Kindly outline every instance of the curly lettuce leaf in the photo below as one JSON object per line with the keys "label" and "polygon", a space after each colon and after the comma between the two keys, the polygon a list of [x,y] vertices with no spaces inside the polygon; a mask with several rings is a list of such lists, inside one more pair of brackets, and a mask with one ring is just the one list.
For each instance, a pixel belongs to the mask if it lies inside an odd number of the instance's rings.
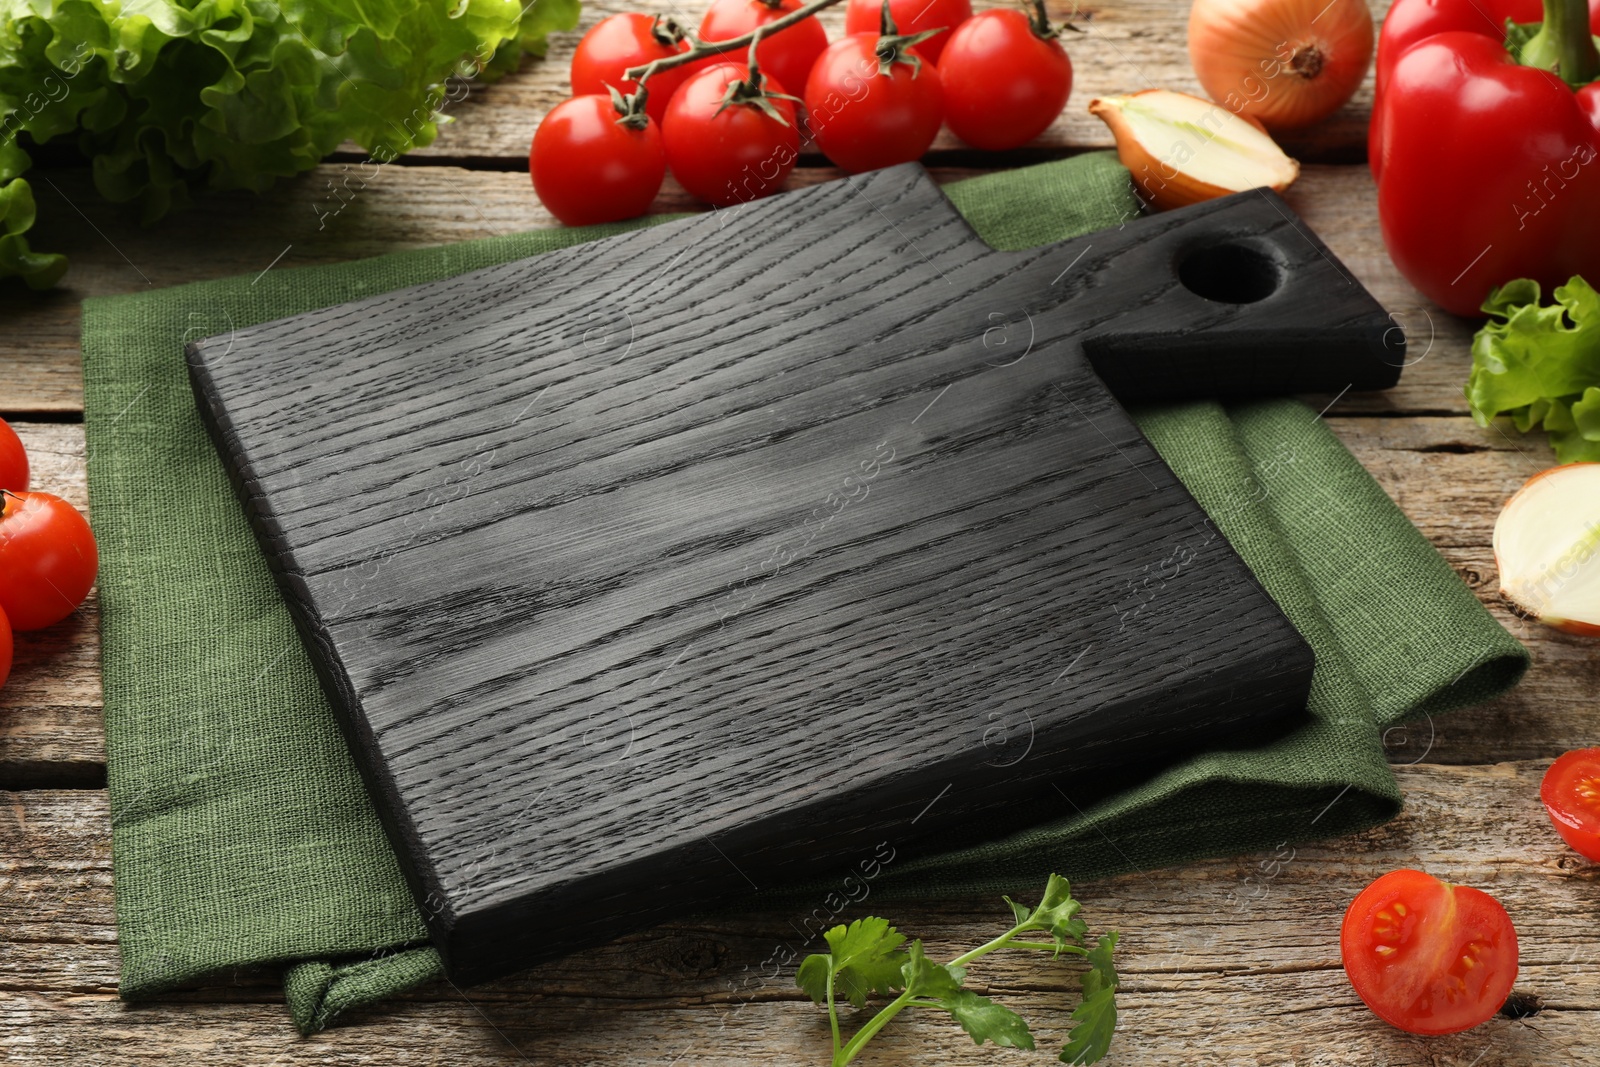
{"label": "curly lettuce leaf", "polygon": [[18,276],[34,289],[46,289],[56,284],[66,271],[67,261],[64,255],[33,252],[23,234],[34,224],[35,204],[30,184],[25,180],[17,177],[0,187],[0,276]]}
{"label": "curly lettuce leaf", "polygon": [[1482,308],[1491,318],[1475,335],[1472,347],[1473,366],[1465,390],[1474,420],[1486,427],[1498,416],[1508,416],[1519,431],[1545,430],[1560,462],[1600,461],[1600,294],[1582,278],[1575,275],[1566,285],[1555,288],[1553,305],[1542,306],[1539,284],[1520,278],[1492,291]]}
{"label": "curly lettuce leaf", "polygon": [[32,253],[23,236],[34,220],[31,190],[16,180],[27,167],[26,145],[71,135],[90,162],[98,191],[113,202],[136,202],[148,223],[183,203],[196,187],[264,191],[276,181],[308,170],[345,141],[354,141],[382,163],[431,141],[469,79],[497,77],[514,68],[524,52],[543,54],[547,33],[576,26],[579,0],[408,0],[0,0],[0,219],[0,278],[17,276],[36,286],[54,284],[65,265],[60,257]]}

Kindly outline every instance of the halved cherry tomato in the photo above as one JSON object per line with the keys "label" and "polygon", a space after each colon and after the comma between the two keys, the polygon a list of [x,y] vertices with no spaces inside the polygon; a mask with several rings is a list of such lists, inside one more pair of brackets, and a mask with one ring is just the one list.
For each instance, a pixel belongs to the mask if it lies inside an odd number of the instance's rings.
{"label": "halved cherry tomato", "polygon": [[1547,812],[1558,833],[1572,848],[1590,860],[1600,861],[1600,747],[1569,751],[1554,762],[1543,778],[1540,793]]}
{"label": "halved cherry tomato", "polygon": [[22,631],[39,629],[65,618],[84,600],[93,584],[98,564],[97,548],[89,524],[69,502],[44,492],[17,493],[6,491],[0,494],[0,606],[15,630]]}
{"label": "halved cherry tomato", "polygon": [[1345,914],[1341,931],[1341,952],[1346,973],[1359,996],[1375,1014],[1396,1027],[1412,1033],[1432,1035],[1463,1031],[1488,1020],[1504,1005],[1518,974],[1518,946],[1514,928],[1504,908],[1490,895],[1470,887],[1451,885],[1417,870],[1398,870],[1380,877],[1357,896]]}
{"label": "halved cherry tomato", "polygon": [[[776,34],[763,38],[757,49],[757,59],[760,70],[797,93],[803,91],[810,69],[829,44],[826,31],[815,16],[810,16]],[[802,5],[802,0],[715,0],[707,11],[700,25],[700,39],[709,43],[736,38],[787,15]],[[718,62],[745,63],[749,49],[742,48],[719,59],[711,57],[698,63],[701,67],[714,65]]]}
{"label": "halved cherry tomato", "polygon": [[29,466],[25,450],[18,436],[4,420],[0,418],[0,490],[10,490],[16,492],[27,491],[29,479]]}
{"label": "halved cherry tomato", "polygon": [[0,609],[0,687],[3,687],[9,675],[13,660],[13,640],[11,627],[4,611]]}
{"label": "halved cherry tomato", "polygon": [[[953,30],[974,14],[970,0],[889,0],[890,14],[899,35],[911,35],[932,29],[944,30],[920,44],[912,46],[912,50],[930,62],[938,62]],[[846,11],[845,34],[870,33],[875,35],[881,30],[882,0],[849,0]]]}
{"label": "halved cherry tomato", "polygon": [[[608,85],[630,95],[637,87],[637,82],[621,78],[623,71],[690,49],[687,41],[674,40],[675,34],[666,25],[643,13],[629,12],[610,16],[595,25],[581,39],[571,60],[570,75],[573,95],[608,95]],[[646,113],[659,124],[673,95],[691,73],[685,65],[657,72],[648,79]]]}

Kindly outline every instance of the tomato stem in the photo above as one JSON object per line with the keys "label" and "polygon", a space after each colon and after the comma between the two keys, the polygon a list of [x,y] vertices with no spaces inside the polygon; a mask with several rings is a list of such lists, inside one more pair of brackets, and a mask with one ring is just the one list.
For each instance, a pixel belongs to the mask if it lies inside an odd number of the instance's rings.
{"label": "tomato stem", "polygon": [[681,26],[670,16],[657,15],[652,21],[650,32],[653,38],[662,46],[668,48],[674,48],[688,36]]}
{"label": "tomato stem", "polygon": [[686,51],[626,70],[623,74],[624,79],[642,83],[654,73],[684,65],[711,56],[720,56],[753,43],[758,36],[768,36],[798,23],[820,11],[844,1],[842,0],[809,0],[811,1],[754,31],[729,39],[706,43],[685,33],[682,38],[692,41],[692,47]]}
{"label": "tomato stem", "polygon": [[617,125],[632,129],[645,129],[649,122],[649,118],[646,112],[646,104],[648,97],[648,88],[640,83],[634,93],[624,95],[616,87],[607,85],[613,107],[619,116],[615,121]]}
{"label": "tomato stem", "polygon": [[774,92],[765,88],[764,80],[757,61],[757,49],[767,27],[758,27],[752,38],[747,59],[748,77],[729,82],[715,115],[731,105],[743,104],[756,107],[780,124],[787,127],[790,123],[771,101],[780,98],[803,104],[801,98],[789,94]]}
{"label": "tomato stem", "polygon": [[1040,40],[1049,41],[1057,38],[1064,32],[1083,33],[1082,29],[1069,20],[1078,16],[1076,3],[1068,21],[1063,22],[1058,28],[1050,23],[1044,0],[1025,0],[1029,8],[1028,17],[1033,34]]}
{"label": "tomato stem", "polygon": [[883,0],[880,21],[880,35],[876,42],[875,53],[879,61],[879,74],[885,77],[890,76],[894,63],[904,63],[912,67],[914,77],[921,72],[922,60],[918,54],[910,50],[913,46],[929,39],[944,31],[947,27],[932,28],[915,34],[900,34],[891,13],[889,0]]}

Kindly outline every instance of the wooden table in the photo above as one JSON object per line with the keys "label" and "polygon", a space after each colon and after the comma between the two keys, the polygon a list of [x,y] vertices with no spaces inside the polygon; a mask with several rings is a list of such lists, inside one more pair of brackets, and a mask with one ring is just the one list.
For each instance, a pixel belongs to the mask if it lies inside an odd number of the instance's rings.
{"label": "wooden table", "polygon": [[[1474,426],[1462,396],[1471,327],[1430,307],[1393,269],[1379,239],[1372,182],[1362,162],[1369,90],[1331,121],[1285,145],[1309,165],[1288,198],[1408,330],[1417,362],[1390,393],[1337,398],[1327,422],[1505,624],[1532,648],[1535,666],[1521,688],[1500,701],[1385,737],[1407,800],[1403,816],[1367,834],[1078,886],[1095,925],[1121,928],[1122,1023],[1110,1061],[1117,1064],[1441,1065],[1593,1063],[1600,1038],[1600,870],[1565,848],[1546,824],[1536,793],[1546,763],[1565,749],[1594,744],[1600,645],[1521,622],[1497,603],[1490,528],[1503,498],[1553,459],[1545,443]],[[826,1058],[826,1017],[763,963],[805,917],[774,911],[714,925],[670,924],[466,994],[439,982],[307,1040],[294,1035],[274,971],[224,974],[207,986],[137,1006],[119,1001],[94,600],[71,621],[19,639],[17,667],[0,697],[0,1041],[9,1062],[87,1064],[167,1059],[223,1064],[818,1064]],[[40,296],[8,289],[0,299],[0,413],[15,425],[34,457],[36,484],[86,506],[78,325],[82,297],[351,258],[552,224],[529,189],[525,152],[537,119],[566,93],[566,65],[577,35],[558,35],[548,59],[461,102],[436,144],[389,166],[361,168],[354,150],[263,196],[201,196],[193,208],[147,230],[93,193],[87,167],[58,166],[34,172],[41,217],[35,247],[70,253],[73,269],[61,290]],[[1374,876],[1407,865],[1491,890],[1510,910],[1522,940],[1519,1011],[1452,1038],[1422,1039],[1387,1028],[1359,1004],[1338,963],[1337,924],[1347,901]],[[1154,86],[1198,92],[1184,52],[1185,5],[1177,0],[1113,0],[1079,17],[1090,33],[1067,40],[1079,78],[1067,113],[1037,145],[1002,156],[977,153],[942,135],[927,161],[941,181],[1109,145],[1105,129],[1083,110],[1094,95]],[[977,979],[1033,1023],[1043,1051],[1059,1048],[1077,985],[1071,969],[1000,956],[980,964]],[[895,1024],[859,1063],[1055,1063],[1051,1050],[1031,1055],[976,1047],[947,1021],[926,1017]],[[1005,913],[999,901],[956,900],[893,910],[890,917],[941,952],[992,937]],[[825,181],[838,173],[806,157],[790,184]],[[585,11],[584,26],[624,5],[604,0]],[[690,206],[670,180],[660,210]]]}

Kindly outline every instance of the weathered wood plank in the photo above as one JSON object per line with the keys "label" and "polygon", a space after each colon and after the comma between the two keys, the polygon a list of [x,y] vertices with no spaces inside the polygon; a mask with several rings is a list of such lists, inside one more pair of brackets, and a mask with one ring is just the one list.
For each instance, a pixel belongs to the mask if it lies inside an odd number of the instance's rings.
{"label": "weathered wood plank", "polygon": [[[1187,0],[1119,0],[1112,2],[1049,0],[1048,9],[1053,22],[1071,19],[1086,32],[1066,35],[1063,42],[1074,65],[1074,86],[1063,115],[1024,151],[1037,156],[1113,144],[1104,124],[1086,111],[1094,97],[1160,87],[1206,96],[1193,73],[1186,49],[1188,8]],[[465,99],[445,102],[443,111],[457,120],[443,128],[434,144],[413,153],[422,158],[513,160],[526,157],[534,128],[545,113],[570,95],[569,71],[572,54],[582,33],[605,16],[627,10],[667,14],[695,29],[707,4],[660,0],[601,0],[586,4],[578,31],[553,35],[546,59],[526,61],[520,71],[493,85],[475,88]],[[1350,162],[1364,158],[1372,81],[1370,71],[1362,87],[1348,104],[1323,124],[1279,138],[1290,154],[1307,161]],[[930,163],[952,162],[955,156],[972,165],[1002,165],[1003,155],[975,152],[945,129],[932,146]],[[832,41],[843,34],[843,4],[819,15]],[[1377,21],[1388,10],[1389,0],[1368,0]],[[800,94],[804,87],[787,86],[789,92]],[[975,9],[995,5],[976,0]]]}
{"label": "weathered wood plank", "polygon": [[[69,253],[74,263],[63,290],[42,296],[8,288],[0,292],[0,317],[8,326],[0,340],[0,363],[12,372],[0,388],[0,414],[79,411],[82,405],[78,344],[80,299],[282,267],[339,262],[377,254],[555,225],[534,196],[526,174],[473,171],[450,167],[328,165],[259,197],[242,194],[203,195],[187,212],[148,229],[139,227],[125,210],[105,204],[93,193],[86,170],[56,170],[36,184],[41,206],[37,245]],[[1470,324],[1434,309],[1397,274],[1384,251],[1375,213],[1373,183],[1364,166],[1312,166],[1286,198],[1407,331],[1413,347],[1399,388],[1383,393],[1344,396],[1332,410],[1381,414],[1466,413],[1461,391],[1469,365]],[[662,211],[690,210],[694,206],[672,180],[655,207]],[[790,179],[794,188],[840,176],[831,168],[803,168]],[[932,172],[940,182],[973,176],[973,170],[940,167]]]}
{"label": "weathered wood plank", "polygon": [[[1542,761],[1478,767],[1415,766],[1399,770],[1408,810],[1385,827],[1334,842],[1306,845],[1076,886],[1092,927],[1121,929],[1122,1024],[1109,1062],[1121,1065],[1191,1063],[1197,1046],[1209,1062],[1320,1066],[1574,1063],[1600,1039],[1600,976],[1591,965],[1593,898],[1600,869],[1569,852],[1549,827],[1536,796]],[[0,796],[0,921],[7,931],[0,988],[0,1042],[10,1061],[33,1064],[117,1062],[184,1049],[215,1063],[586,1063],[708,1064],[821,1062],[827,1043],[826,1018],[792,987],[793,966],[773,972],[762,965],[779,945],[810,952],[794,928],[804,905],[665,925],[464,993],[439,982],[305,1042],[294,1038],[269,972],[243,973],[139,1007],[118,1002],[104,793],[31,791]],[[1399,866],[1415,866],[1496,894],[1518,925],[1522,960],[1516,991],[1540,1009],[1532,1019],[1496,1019],[1466,1034],[1425,1040],[1392,1030],[1359,1005],[1338,963],[1338,922],[1347,903],[1370,879]],[[1063,1039],[1077,979],[1072,965],[998,954],[973,968],[986,991],[1027,1016],[1046,1050]],[[1005,923],[999,901],[959,899],[875,908],[871,898],[841,918],[879,909],[942,956],[993,936]],[[975,1067],[994,1062],[995,1050],[976,1048],[947,1021],[906,1016],[862,1063],[934,1062]]]}

